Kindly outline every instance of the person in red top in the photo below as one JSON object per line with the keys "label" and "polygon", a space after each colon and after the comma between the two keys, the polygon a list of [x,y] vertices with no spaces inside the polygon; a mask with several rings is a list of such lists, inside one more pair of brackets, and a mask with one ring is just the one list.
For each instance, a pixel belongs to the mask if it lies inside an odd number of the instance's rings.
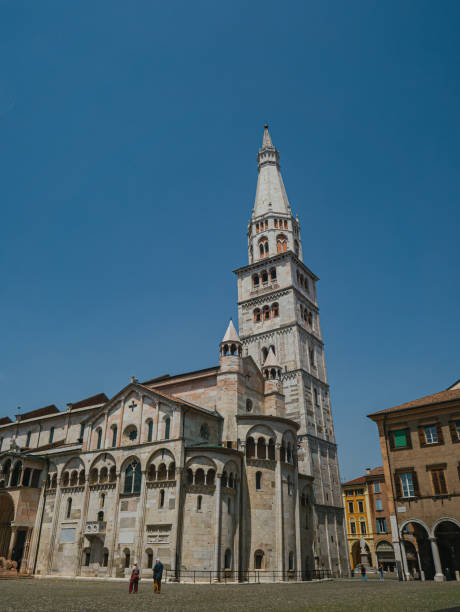
{"label": "person in red top", "polygon": [[138,591],[138,584],[140,577],[140,571],[138,566],[135,562],[132,572],[129,585],[129,591],[130,595],[132,593],[136,594]]}

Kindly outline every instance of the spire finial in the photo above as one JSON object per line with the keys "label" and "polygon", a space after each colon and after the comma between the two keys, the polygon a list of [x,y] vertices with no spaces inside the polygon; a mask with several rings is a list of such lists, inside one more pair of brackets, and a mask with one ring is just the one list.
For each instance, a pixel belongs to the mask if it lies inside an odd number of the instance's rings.
{"label": "spire finial", "polygon": [[273,146],[269,130],[269,128],[268,124],[264,124],[264,132],[262,145],[262,149],[267,148],[273,148]]}

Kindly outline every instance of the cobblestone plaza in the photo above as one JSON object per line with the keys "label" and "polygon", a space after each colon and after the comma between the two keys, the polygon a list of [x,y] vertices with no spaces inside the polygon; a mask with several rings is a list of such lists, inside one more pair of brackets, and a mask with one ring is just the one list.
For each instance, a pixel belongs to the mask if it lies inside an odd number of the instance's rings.
{"label": "cobblestone plaza", "polygon": [[92,611],[103,612],[116,609],[140,612],[154,610],[170,611],[211,610],[219,611],[236,610],[272,610],[301,610],[381,612],[458,610],[460,599],[460,586],[454,582],[442,584],[416,581],[401,583],[394,580],[387,580],[382,583],[375,579],[362,584],[361,579],[291,584],[215,584],[211,585],[175,584],[164,584],[161,596],[154,596],[152,581],[142,580],[136,596],[128,594],[128,583],[121,581],[97,581],[57,579],[3,580],[1,586],[0,612],[6,612],[21,609],[37,612],[56,610],[63,612]]}

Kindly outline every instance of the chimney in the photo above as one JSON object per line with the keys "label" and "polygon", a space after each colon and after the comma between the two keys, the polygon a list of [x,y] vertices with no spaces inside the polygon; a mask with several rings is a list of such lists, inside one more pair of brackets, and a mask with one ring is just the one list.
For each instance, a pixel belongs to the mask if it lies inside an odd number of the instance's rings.
{"label": "chimney", "polygon": [[371,471],[371,470],[370,468],[366,468],[366,475],[370,475]]}

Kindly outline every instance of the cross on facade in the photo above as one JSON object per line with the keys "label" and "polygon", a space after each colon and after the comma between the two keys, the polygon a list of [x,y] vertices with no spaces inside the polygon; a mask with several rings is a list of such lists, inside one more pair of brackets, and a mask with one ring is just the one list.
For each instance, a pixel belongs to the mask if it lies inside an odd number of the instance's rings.
{"label": "cross on facade", "polygon": [[137,405],[133,400],[131,404],[131,405],[128,406],[133,412],[134,410],[137,406]]}

